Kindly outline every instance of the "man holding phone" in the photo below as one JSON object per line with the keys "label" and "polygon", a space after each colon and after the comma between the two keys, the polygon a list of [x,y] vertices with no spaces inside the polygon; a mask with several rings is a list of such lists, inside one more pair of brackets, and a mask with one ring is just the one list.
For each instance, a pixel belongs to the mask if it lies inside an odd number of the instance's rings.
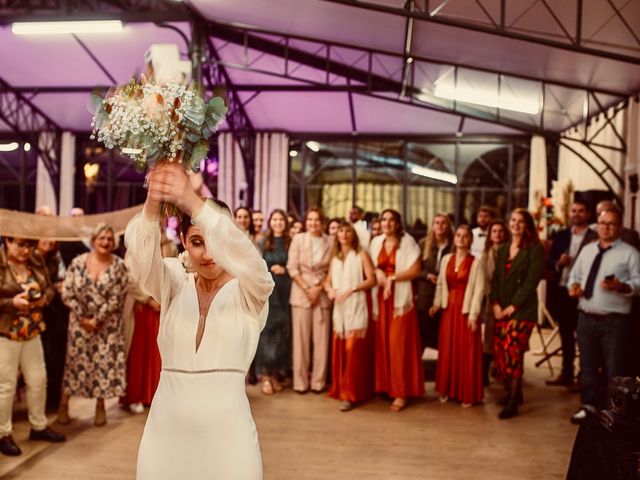
{"label": "man holding phone", "polygon": [[640,255],[636,249],[621,241],[622,216],[619,210],[613,208],[601,212],[598,217],[598,241],[584,247],[575,262],[569,276],[569,295],[578,299],[579,316],[577,330],[578,344],[580,349],[581,403],[581,408],[572,418],[572,423],[580,423],[590,414],[595,414],[603,405],[603,399],[598,394],[598,370],[603,360],[607,383],[613,376],[625,376],[630,367],[627,356],[627,352],[630,346],[628,341],[632,331],[631,317],[632,297],[640,294]]}

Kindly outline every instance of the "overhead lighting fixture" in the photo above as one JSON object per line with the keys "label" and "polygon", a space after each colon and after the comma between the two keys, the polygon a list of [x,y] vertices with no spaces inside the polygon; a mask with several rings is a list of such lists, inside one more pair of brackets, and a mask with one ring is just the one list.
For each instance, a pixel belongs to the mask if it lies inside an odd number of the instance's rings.
{"label": "overhead lighting fixture", "polygon": [[12,32],[17,35],[39,35],[62,34],[99,33],[115,33],[122,32],[123,28],[122,22],[118,20],[97,20],[95,21],[62,21],[58,22],[54,21],[50,22],[19,22],[12,24]]}
{"label": "overhead lighting fixture", "polygon": [[453,184],[457,184],[457,176],[454,174],[437,170],[421,166],[415,165],[411,167],[411,172],[415,174],[436,180],[438,180]]}
{"label": "overhead lighting fixture", "polygon": [[23,147],[25,152],[29,152],[31,150],[31,146],[30,143],[25,143]]}
{"label": "overhead lighting fixture", "polygon": [[10,143],[4,144],[0,144],[0,152],[9,152],[14,151],[19,148],[19,144],[16,142],[12,142]]}
{"label": "overhead lighting fixture", "polygon": [[315,152],[318,152],[320,149],[320,145],[318,142],[314,141],[308,141],[307,143],[306,141],[306,146],[311,150]]}
{"label": "overhead lighting fixture", "polygon": [[434,92],[435,97],[479,105],[535,115],[539,112],[539,100],[514,95],[508,92],[489,91],[468,87],[456,86],[445,83],[437,83]]}
{"label": "overhead lighting fixture", "polygon": [[290,150],[289,152],[289,156],[292,157],[297,157],[298,155],[298,151],[296,150]]}

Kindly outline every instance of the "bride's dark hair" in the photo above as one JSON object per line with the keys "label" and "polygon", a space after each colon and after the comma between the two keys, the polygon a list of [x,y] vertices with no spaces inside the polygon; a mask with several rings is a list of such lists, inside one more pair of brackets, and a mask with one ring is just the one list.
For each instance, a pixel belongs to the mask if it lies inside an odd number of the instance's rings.
{"label": "bride's dark hair", "polygon": [[[228,205],[224,202],[215,198],[203,198],[204,202],[210,204],[217,211],[225,215],[231,219],[231,210]],[[183,216],[181,221],[180,230],[183,236],[186,238],[189,228],[193,225],[190,216],[183,213]]]}

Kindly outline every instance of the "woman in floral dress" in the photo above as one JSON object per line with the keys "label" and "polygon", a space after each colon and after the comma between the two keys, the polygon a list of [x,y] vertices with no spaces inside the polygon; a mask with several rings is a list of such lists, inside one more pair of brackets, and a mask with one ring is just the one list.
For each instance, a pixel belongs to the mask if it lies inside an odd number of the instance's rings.
{"label": "woman in floral dress", "polygon": [[123,331],[123,306],[128,283],[128,276],[124,261],[112,253],[116,245],[113,228],[101,223],[95,230],[91,238],[93,251],[75,258],[67,270],[62,291],[63,300],[70,310],[69,329],[63,388],[58,419],[61,424],[69,423],[68,403],[71,395],[97,399],[95,421],[96,427],[106,424],[104,399],[125,395],[126,371],[125,341]]}

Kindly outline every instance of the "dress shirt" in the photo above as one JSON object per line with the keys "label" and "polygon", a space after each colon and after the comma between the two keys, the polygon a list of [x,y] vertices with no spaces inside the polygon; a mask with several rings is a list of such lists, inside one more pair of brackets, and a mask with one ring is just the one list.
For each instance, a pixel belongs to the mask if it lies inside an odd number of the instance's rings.
{"label": "dress shirt", "polygon": [[[605,315],[614,313],[621,314],[630,314],[632,305],[632,296],[640,294],[640,255],[637,250],[619,239],[618,238],[604,255],[595,281],[593,295],[589,300],[581,296],[579,300],[579,309],[594,315]],[[598,246],[600,242],[593,242],[582,249],[570,272],[568,286],[578,283],[584,291],[592,264],[599,251]],[[630,286],[632,291],[628,294],[623,294],[619,292],[604,290],[601,286],[602,281],[608,275],[614,275],[620,281]]]}
{"label": "dress shirt", "polygon": [[560,286],[567,287],[567,284],[571,267],[580,251],[580,247],[585,237],[586,231],[584,231],[580,234],[574,233],[572,228],[570,245],[568,253],[572,259],[572,264],[569,265],[563,268],[559,284]]}

